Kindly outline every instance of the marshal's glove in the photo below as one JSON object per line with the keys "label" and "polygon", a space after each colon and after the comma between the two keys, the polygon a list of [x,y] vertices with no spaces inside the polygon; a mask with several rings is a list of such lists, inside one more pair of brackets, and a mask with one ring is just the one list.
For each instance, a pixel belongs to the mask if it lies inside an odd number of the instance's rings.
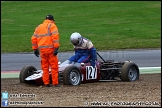
{"label": "marshal's glove", "polygon": [[56,56],[58,53],[58,49],[60,48],[55,48],[53,54],[54,55]]}
{"label": "marshal's glove", "polygon": [[35,56],[39,57],[39,53],[38,49],[34,49],[34,52]]}

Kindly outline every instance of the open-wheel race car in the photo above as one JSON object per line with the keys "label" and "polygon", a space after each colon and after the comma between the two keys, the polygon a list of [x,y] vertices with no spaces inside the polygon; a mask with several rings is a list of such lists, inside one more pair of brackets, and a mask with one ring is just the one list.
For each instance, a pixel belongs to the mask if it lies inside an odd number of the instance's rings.
{"label": "open-wheel race car", "polygon": [[[81,83],[96,82],[103,80],[115,80],[117,79],[122,81],[126,81],[130,82],[138,80],[140,74],[138,66],[132,61],[126,60],[128,61],[119,62],[115,62],[112,60],[107,60],[105,61],[97,52],[97,54],[103,61],[96,60],[95,68],[94,69],[91,65],[91,63],[77,63],[71,62],[68,60],[64,61],[63,63],[59,63],[59,82],[63,82],[64,85],[80,85]],[[42,74],[43,76],[43,72],[42,70],[38,70],[33,66],[29,65],[22,68],[19,75],[19,79],[21,83],[25,83],[29,84],[34,83],[37,85],[43,85]],[[49,68],[50,78],[50,79],[52,83],[51,71]]]}

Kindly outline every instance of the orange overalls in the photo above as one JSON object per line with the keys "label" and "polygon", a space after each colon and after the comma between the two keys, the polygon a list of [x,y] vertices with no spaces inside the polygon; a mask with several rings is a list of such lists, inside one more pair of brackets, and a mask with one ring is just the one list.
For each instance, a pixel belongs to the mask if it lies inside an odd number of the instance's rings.
{"label": "orange overalls", "polygon": [[59,41],[59,34],[58,29],[54,22],[55,21],[49,20],[44,20],[44,22],[37,27],[34,32],[34,33],[31,38],[32,44],[32,49],[39,49],[40,51],[41,63],[41,67],[43,71],[43,75],[42,78],[45,85],[50,84],[49,71],[49,67],[51,66],[52,83],[52,85],[57,85],[58,83],[58,57],[54,55],[53,56],[54,49],[59,47],[60,46]]}

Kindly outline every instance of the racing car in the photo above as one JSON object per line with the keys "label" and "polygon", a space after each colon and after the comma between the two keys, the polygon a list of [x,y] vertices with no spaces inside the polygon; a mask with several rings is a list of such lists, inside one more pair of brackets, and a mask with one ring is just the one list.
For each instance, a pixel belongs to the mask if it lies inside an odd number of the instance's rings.
{"label": "racing car", "polygon": [[[139,78],[140,73],[137,64],[132,61],[128,60],[124,61],[120,62],[122,61],[115,62],[114,60],[105,60],[101,57],[99,53],[97,51],[97,55],[103,60],[96,60],[94,69],[93,67],[92,67],[90,62],[86,63],[82,63],[72,62],[68,60],[65,60],[63,63],[59,62],[59,82],[63,82],[64,85],[70,85],[74,86],[82,84],[82,83],[97,82],[105,80],[117,80],[131,82],[138,80]],[[37,70],[34,66],[28,65],[26,66],[24,66],[20,71],[19,77],[20,83],[33,84],[39,85],[43,85],[44,84],[42,79],[43,71],[44,70]],[[50,77],[50,83],[52,83],[51,69],[49,69]]]}

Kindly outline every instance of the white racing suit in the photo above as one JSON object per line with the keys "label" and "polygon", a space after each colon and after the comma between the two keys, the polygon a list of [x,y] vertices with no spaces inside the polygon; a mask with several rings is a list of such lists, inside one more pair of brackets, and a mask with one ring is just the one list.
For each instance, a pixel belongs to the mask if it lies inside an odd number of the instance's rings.
{"label": "white racing suit", "polygon": [[95,66],[95,61],[97,58],[96,54],[96,50],[93,45],[91,41],[85,38],[84,37],[80,46],[74,46],[75,53],[76,54],[69,58],[70,61],[81,63],[82,61],[84,63],[91,62],[91,64],[94,68]]}

